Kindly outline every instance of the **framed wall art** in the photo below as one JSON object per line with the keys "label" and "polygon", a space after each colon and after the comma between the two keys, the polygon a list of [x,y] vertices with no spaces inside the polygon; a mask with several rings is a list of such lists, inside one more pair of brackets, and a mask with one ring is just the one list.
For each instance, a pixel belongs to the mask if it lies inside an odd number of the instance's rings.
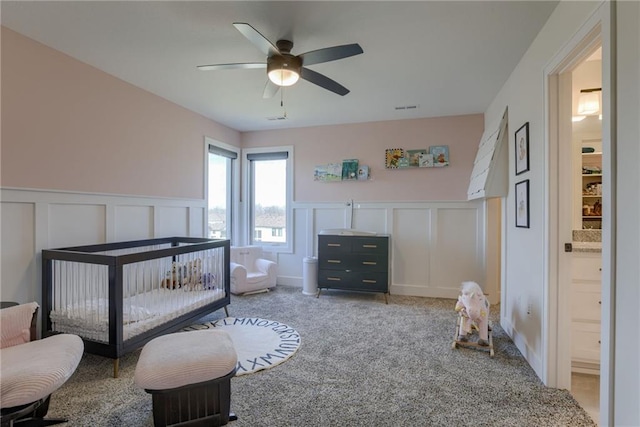
{"label": "framed wall art", "polygon": [[357,179],[360,180],[368,180],[369,178],[369,166],[365,165],[360,165],[358,169]]}
{"label": "framed wall art", "polygon": [[391,148],[385,150],[385,168],[389,168],[394,169],[399,168],[401,163],[402,159],[404,159],[405,153],[404,149],[398,148]]}
{"label": "framed wall art", "polygon": [[529,170],[529,122],[527,122],[515,132],[515,172],[517,176]]}
{"label": "framed wall art", "polygon": [[419,167],[434,167],[434,159],[433,154],[427,153],[420,153],[419,156]]}
{"label": "framed wall art", "polygon": [[342,163],[342,180],[356,180],[358,177],[358,163],[359,163],[358,159],[345,159]]}
{"label": "framed wall art", "polygon": [[440,167],[449,166],[449,149],[448,145],[444,145],[440,146],[431,146],[429,149],[429,153],[433,155],[434,167]]}
{"label": "framed wall art", "polygon": [[421,155],[423,155],[427,154],[427,150],[425,149],[409,149],[411,150],[406,150],[407,156],[409,160],[409,166],[412,167],[419,167],[420,163],[420,159]]}
{"label": "framed wall art", "polygon": [[515,196],[516,204],[515,209],[516,223],[516,227],[525,228],[530,228],[529,197],[529,180],[527,179],[519,182],[515,184]]}

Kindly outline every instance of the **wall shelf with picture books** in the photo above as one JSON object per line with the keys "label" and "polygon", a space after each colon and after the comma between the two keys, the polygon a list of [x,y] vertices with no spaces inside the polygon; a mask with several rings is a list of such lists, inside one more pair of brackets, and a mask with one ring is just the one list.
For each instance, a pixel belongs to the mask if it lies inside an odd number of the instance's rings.
{"label": "wall shelf with picture books", "polygon": [[314,175],[314,181],[325,182],[363,181],[371,180],[370,169],[368,165],[360,165],[358,159],[346,159],[341,162],[337,162],[320,165],[315,166]]}
{"label": "wall shelf with picture books", "polygon": [[438,146],[431,146],[427,149],[414,149],[392,148],[385,150],[385,168],[390,169],[428,168],[436,168],[449,166],[449,147],[446,145],[440,145]]}

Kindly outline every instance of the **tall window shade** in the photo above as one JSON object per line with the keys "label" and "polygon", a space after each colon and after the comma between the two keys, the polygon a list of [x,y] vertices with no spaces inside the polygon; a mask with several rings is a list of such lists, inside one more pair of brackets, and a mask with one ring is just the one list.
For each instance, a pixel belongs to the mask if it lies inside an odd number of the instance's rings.
{"label": "tall window shade", "polygon": [[233,209],[235,163],[238,158],[238,153],[226,148],[208,143],[208,182],[207,186],[208,192],[207,196],[208,204],[207,226],[208,230],[207,234],[209,238],[233,239],[233,229],[234,207]]}
{"label": "tall window shade", "polygon": [[493,197],[505,197],[508,193],[508,109],[506,109],[499,123],[489,126],[485,131],[480,142],[473,168],[468,189],[468,200]]}
{"label": "tall window shade", "polygon": [[269,251],[285,252],[291,250],[292,244],[292,217],[291,206],[293,182],[292,165],[293,147],[271,147],[266,149],[258,148],[249,149],[243,152],[246,190],[246,202],[248,226],[247,239],[249,243],[267,247]]}

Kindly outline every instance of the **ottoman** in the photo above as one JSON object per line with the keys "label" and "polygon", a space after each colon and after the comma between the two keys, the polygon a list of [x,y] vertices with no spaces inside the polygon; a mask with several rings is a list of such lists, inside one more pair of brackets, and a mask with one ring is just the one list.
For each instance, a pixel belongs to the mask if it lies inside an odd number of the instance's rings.
{"label": "ottoman", "polygon": [[230,414],[230,382],[235,373],[237,361],[237,355],[230,336],[222,330],[202,330],[173,333],[155,338],[144,346],[136,366],[134,377],[134,383],[152,395],[154,426],[213,426],[224,425],[236,417]]}

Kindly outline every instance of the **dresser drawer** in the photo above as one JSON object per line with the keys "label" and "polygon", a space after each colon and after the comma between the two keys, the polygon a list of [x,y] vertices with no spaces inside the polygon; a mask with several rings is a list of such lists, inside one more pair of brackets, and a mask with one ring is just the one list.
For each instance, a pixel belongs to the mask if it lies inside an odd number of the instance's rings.
{"label": "dresser drawer", "polygon": [[363,272],[320,270],[318,277],[318,287],[324,287],[346,289],[365,291],[370,291],[387,292],[388,286],[388,276],[386,272]]}
{"label": "dresser drawer", "polygon": [[320,255],[324,253],[328,254],[345,253],[350,253],[351,251],[352,239],[348,237],[343,236],[327,235],[319,235],[318,244],[318,252]]}
{"label": "dresser drawer", "polygon": [[351,257],[350,268],[356,271],[367,271],[386,272],[388,269],[388,257],[385,253],[384,255],[352,255]]}
{"label": "dresser drawer", "polygon": [[344,270],[349,269],[349,264],[350,260],[348,255],[340,254],[337,253],[333,254],[328,254],[324,256],[318,256],[318,266],[319,270],[327,269],[334,270]]}
{"label": "dresser drawer", "polygon": [[388,271],[388,257],[387,255],[341,254],[337,253],[319,257],[318,263],[319,269],[363,271]]}
{"label": "dresser drawer", "polygon": [[384,237],[357,237],[352,239],[352,252],[356,253],[379,254],[388,254],[388,238]]}

